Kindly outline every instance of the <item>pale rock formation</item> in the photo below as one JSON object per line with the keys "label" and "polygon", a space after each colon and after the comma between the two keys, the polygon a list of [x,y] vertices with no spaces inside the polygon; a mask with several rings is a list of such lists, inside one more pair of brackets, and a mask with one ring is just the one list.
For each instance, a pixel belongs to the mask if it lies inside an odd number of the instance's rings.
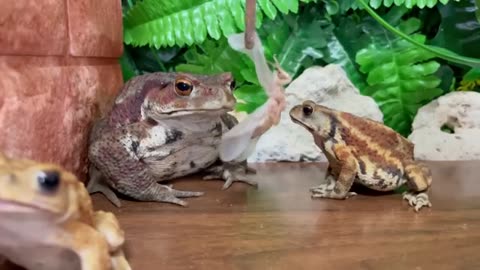
{"label": "pale rock formation", "polygon": [[[428,160],[480,160],[480,93],[474,92],[452,92],[432,101],[426,105],[419,109],[412,125],[412,132],[408,138],[415,144],[415,155],[417,159]],[[442,127],[448,127],[451,133],[442,130]]]}

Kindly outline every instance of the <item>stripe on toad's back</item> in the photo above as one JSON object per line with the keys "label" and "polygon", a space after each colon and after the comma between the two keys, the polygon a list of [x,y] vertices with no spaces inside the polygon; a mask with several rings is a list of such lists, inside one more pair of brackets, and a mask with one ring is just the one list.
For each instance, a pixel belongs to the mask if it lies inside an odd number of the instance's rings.
{"label": "stripe on toad's back", "polygon": [[384,164],[392,164],[399,167],[403,167],[400,159],[404,156],[397,151],[392,151],[391,147],[397,145],[398,141],[395,140],[394,144],[387,145],[384,140],[377,140],[377,136],[372,137],[371,134],[379,134],[374,132],[374,129],[378,129],[378,125],[373,125],[369,122],[365,122],[360,119],[355,117],[350,114],[340,113],[339,118],[343,125],[342,130],[342,136],[345,143],[355,149],[356,151],[357,158],[361,156],[368,156],[370,161],[379,165]]}
{"label": "stripe on toad's back", "polygon": [[380,123],[367,118],[362,118],[349,113],[342,112],[340,117],[351,127],[354,127],[355,129],[371,138],[371,140],[376,142],[380,147],[386,149],[390,147],[399,143],[399,139],[397,133],[386,126]]}

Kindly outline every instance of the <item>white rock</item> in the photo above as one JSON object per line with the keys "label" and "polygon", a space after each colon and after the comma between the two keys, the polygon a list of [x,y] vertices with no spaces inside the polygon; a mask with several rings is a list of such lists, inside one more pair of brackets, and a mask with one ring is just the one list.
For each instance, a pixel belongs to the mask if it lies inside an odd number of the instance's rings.
{"label": "white rock", "polygon": [[249,162],[284,161],[325,161],[326,159],[322,152],[315,144],[311,135],[307,130],[291,121],[289,114],[290,109],[295,105],[300,104],[305,100],[309,99],[326,106],[383,122],[383,116],[378,106],[372,98],[360,94],[358,89],[352,84],[341,67],[340,65],[331,64],[324,67],[317,66],[306,69],[303,73],[286,88],[287,102],[286,108],[282,113],[281,120],[278,126],[273,127],[260,138],[255,151],[248,159]]}
{"label": "white rock", "polygon": [[[425,160],[480,160],[480,144],[478,141],[480,137],[480,93],[467,91],[469,92],[452,92],[440,97],[419,109],[412,125],[412,134],[408,137],[415,145],[415,158]],[[454,133],[447,133],[440,129],[445,125],[454,130]]]}

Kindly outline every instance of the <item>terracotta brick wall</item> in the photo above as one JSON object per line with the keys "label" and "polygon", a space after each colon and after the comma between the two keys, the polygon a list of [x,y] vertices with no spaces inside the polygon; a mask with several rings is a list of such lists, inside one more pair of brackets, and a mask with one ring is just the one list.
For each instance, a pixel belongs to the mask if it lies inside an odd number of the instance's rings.
{"label": "terracotta brick wall", "polygon": [[0,149],[10,156],[27,158],[58,163],[75,172],[82,180],[86,180],[87,164],[87,140],[93,119],[105,111],[122,85],[122,75],[118,60],[122,53],[122,13],[120,0],[43,0],[39,1],[23,0],[0,0],[0,80]]}

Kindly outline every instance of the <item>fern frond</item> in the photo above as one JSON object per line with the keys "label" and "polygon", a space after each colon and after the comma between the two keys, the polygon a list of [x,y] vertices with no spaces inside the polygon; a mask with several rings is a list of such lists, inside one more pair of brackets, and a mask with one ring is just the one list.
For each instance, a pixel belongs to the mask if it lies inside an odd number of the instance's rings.
{"label": "fern frond", "polygon": [[[383,112],[385,124],[406,136],[411,132],[411,124],[418,109],[426,103],[442,94],[442,90],[438,87],[442,81],[435,74],[441,65],[437,62],[432,60],[435,56],[398,37],[385,32],[382,38],[376,39],[367,47],[357,53],[356,60],[360,67],[360,71],[368,74],[367,79],[368,87],[362,90],[362,93],[373,97]],[[420,21],[413,18],[402,25],[412,38],[423,44],[426,36],[414,33],[420,28]]]}
{"label": "fern frond", "polygon": [[[375,9],[382,7],[387,7],[387,8],[395,6],[404,6],[410,9],[414,7],[422,8],[432,8],[439,4],[447,4],[450,0],[368,0],[368,5]],[[341,6],[343,11],[350,9],[363,9],[361,5],[359,4],[357,0],[338,0]],[[458,0],[452,0],[455,1],[460,1]]]}
{"label": "fern frond", "polygon": [[[144,0],[135,4],[124,17],[124,42],[129,45],[138,46],[148,45],[157,48],[177,45],[179,46],[199,44],[206,40],[207,36],[217,40],[221,37],[225,37],[233,33],[244,31],[245,23],[245,0],[166,0],[162,1],[156,0]],[[309,2],[309,0],[257,0],[256,27],[260,27],[264,14],[271,19],[275,18],[278,12],[286,14],[290,12],[297,13],[300,1]]]}

